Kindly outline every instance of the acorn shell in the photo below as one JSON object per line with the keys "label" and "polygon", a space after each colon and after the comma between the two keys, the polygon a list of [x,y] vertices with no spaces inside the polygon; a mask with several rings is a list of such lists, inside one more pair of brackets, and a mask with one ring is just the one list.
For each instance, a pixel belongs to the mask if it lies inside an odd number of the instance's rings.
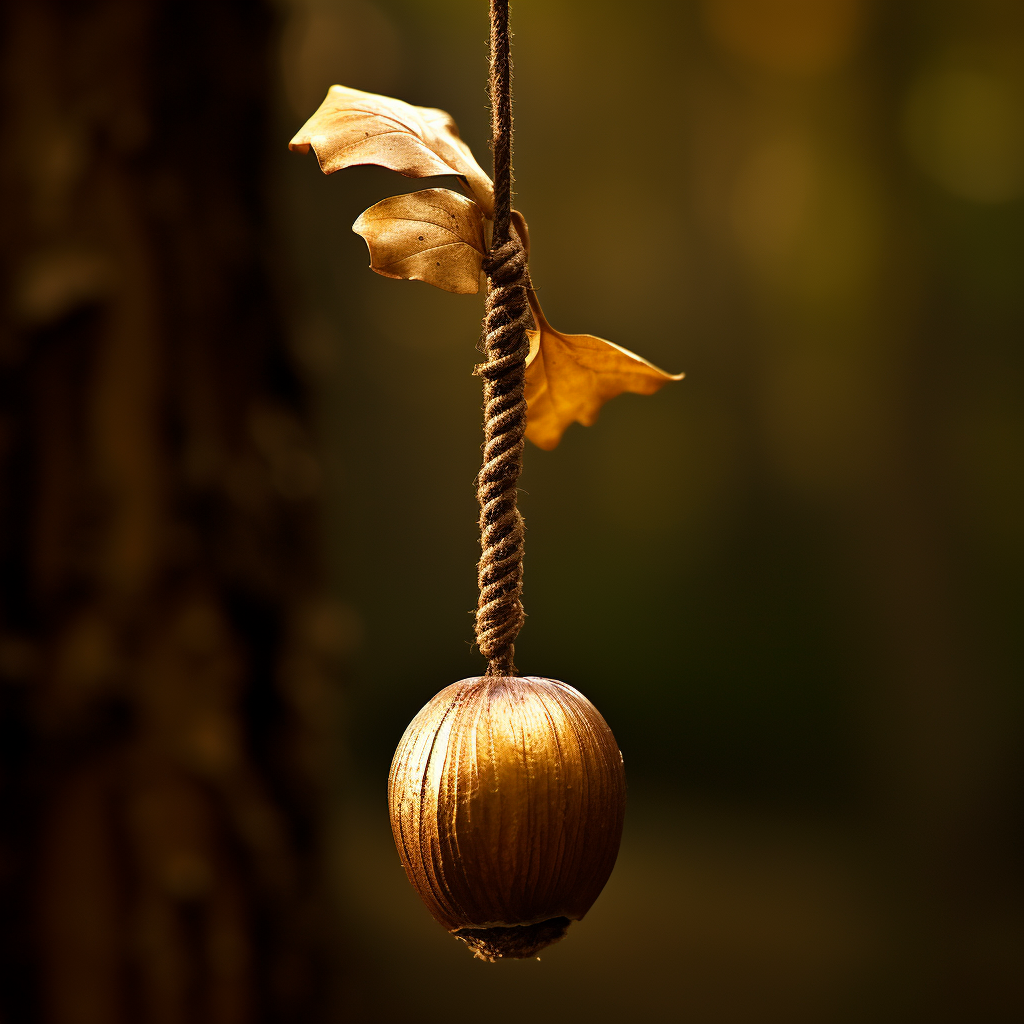
{"label": "acorn shell", "polygon": [[622,759],[613,734],[596,708],[579,691],[559,681],[537,677],[473,677],[448,686],[433,698],[411,722],[397,748],[389,777],[389,803],[394,838],[409,880],[438,923],[463,938],[502,935],[515,928],[510,941],[485,942],[476,952],[489,960],[503,956],[527,956],[562,935],[569,922],[583,918],[612,872],[621,837],[626,793]]}

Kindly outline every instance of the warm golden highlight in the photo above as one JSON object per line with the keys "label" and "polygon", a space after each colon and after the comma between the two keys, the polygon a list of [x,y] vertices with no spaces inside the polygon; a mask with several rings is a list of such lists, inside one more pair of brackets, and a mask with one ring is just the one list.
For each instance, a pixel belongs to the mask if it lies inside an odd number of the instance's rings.
{"label": "warm golden highlight", "polygon": [[408,727],[396,751],[389,778],[389,802],[394,839],[410,881],[433,916],[483,958],[526,957],[562,937],[570,922],[582,918],[596,899],[612,871],[619,847],[625,806],[625,781],[622,759],[613,734],[596,708],[578,690],[550,678],[491,677],[468,678],[444,689],[425,706]]}

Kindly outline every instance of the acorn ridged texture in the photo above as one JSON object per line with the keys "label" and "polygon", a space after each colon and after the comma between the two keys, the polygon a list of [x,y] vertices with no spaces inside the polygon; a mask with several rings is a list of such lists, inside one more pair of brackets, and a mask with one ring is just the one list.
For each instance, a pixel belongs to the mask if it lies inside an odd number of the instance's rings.
{"label": "acorn ridged texture", "polygon": [[397,748],[389,778],[389,805],[395,842],[408,878],[434,918],[485,960],[528,957],[562,937],[571,922],[582,919],[598,896],[614,867],[622,832],[626,790],[622,757],[610,728],[590,701],[571,686],[546,678],[486,676],[461,680],[438,693],[411,722]]}

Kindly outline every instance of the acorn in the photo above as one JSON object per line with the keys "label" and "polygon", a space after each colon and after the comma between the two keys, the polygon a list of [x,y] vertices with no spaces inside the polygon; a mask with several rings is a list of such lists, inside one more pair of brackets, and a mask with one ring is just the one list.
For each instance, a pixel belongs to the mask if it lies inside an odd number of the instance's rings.
{"label": "acorn", "polygon": [[389,776],[389,806],[394,839],[408,879],[434,918],[482,959],[528,958],[564,936],[570,923],[582,919],[602,890],[614,866],[622,832],[626,792],[623,761],[614,736],[598,710],[578,690],[554,679],[493,675],[465,679],[442,690],[413,719],[398,745]]}

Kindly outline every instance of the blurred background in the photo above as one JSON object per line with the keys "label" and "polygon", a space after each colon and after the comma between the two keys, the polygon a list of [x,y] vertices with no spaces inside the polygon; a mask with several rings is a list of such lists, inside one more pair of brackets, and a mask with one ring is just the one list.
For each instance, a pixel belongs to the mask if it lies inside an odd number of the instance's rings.
{"label": "blurred background", "polygon": [[350,223],[374,201],[430,185],[364,166],[327,178],[285,145],[335,82],[450,111],[481,164],[488,166],[487,9],[482,0],[300,0],[17,2],[4,13],[3,263],[0,725],[0,1021],[81,1024],[282,1021],[684,1021],[699,1024],[1002,1024],[1024,1011],[1020,804],[1024,258],[1024,8],[1014,0],[589,0],[514,2],[516,204],[531,224],[531,269],[548,317],[560,331],[599,334],[686,378],[651,397],[621,396],[551,453],[528,448],[520,502],[529,529],[519,670],[570,682],[599,706],[624,751],[631,798],[620,860],[600,901],[541,961],[482,964],[433,922],[406,882],[391,840],[384,795],[390,756],[408,720],[439,688],[483,669],[471,645],[478,544],[473,480],[480,459],[479,300],[375,276]]}

